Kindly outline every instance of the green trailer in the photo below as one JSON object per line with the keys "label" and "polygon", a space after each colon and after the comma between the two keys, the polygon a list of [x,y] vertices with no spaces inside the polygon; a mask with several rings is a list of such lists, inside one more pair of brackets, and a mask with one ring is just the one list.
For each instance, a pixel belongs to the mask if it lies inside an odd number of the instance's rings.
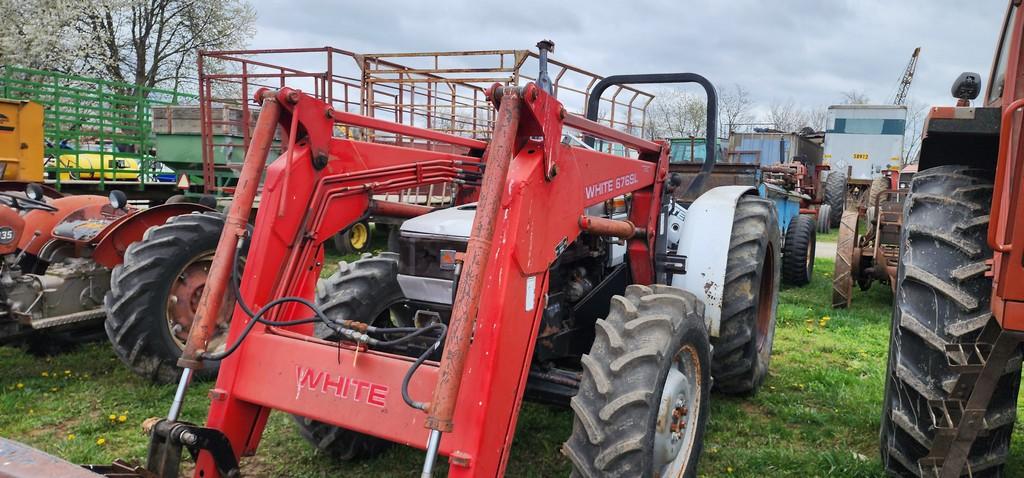
{"label": "green trailer", "polygon": [[47,184],[64,193],[104,193],[115,188],[125,192],[134,199],[152,199],[158,201],[177,193],[174,179],[162,168],[154,154],[156,145],[152,127],[152,109],[157,106],[196,102],[195,96],[169,90],[139,87],[130,84],[6,65],[0,67],[0,97],[18,100],[30,100],[44,105],[44,172]]}

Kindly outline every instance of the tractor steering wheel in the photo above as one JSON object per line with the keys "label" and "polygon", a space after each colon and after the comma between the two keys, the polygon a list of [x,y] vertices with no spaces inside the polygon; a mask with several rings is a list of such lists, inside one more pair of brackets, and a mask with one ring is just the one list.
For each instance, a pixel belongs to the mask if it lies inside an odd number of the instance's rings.
{"label": "tractor steering wheel", "polygon": [[27,197],[14,195],[6,192],[0,192],[0,203],[11,207],[18,210],[23,210],[27,211],[32,210],[41,210],[51,212],[55,212],[59,209],[41,200],[32,199]]}

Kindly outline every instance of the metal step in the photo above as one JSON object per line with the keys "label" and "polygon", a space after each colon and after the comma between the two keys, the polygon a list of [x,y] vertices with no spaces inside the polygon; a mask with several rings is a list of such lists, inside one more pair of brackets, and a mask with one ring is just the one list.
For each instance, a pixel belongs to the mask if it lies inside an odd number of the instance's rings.
{"label": "metal step", "polygon": [[78,324],[84,322],[105,318],[106,312],[101,308],[90,310],[77,312],[60,316],[45,318],[31,321],[29,325],[36,330],[41,330],[67,326]]}

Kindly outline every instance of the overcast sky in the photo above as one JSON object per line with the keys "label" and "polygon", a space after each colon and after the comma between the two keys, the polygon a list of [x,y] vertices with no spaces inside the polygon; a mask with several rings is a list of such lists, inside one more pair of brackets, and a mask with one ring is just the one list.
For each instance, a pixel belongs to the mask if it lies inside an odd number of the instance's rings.
{"label": "overcast sky", "polygon": [[260,14],[252,48],[274,48],[328,45],[356,52],[381,52],[483,49],[529,49],[540,39],[549,38],[556,42],[555,58],[606,75],[614,74],[687,71],[703,74],[720,87],[735,83],[745,87],[759,104],[791,99],[805,107],[838,103],[844,90],[864,91],[873,102],[888,102],[914,47],[921,46],[922,52],[910,97],[929,104],[950,104],[949,88],[960,71],[978,71],[986,82],[1007,0],[971,0],[845,1],[805,0],[651,1],[605,2],[578,0],[488,2],[468,0],[446,1],[404,1],[252,0]]}

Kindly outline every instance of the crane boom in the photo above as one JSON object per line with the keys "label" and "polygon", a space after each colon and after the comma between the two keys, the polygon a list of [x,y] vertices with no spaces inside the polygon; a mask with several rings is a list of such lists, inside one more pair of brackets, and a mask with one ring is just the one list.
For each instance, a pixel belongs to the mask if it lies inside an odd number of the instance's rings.
{"label": "crane boom", "polygon": [[912,82],[921,48],[916,46],[897,87],[896,92],[892,101],[892,104],[899,105],[904,105]]}

